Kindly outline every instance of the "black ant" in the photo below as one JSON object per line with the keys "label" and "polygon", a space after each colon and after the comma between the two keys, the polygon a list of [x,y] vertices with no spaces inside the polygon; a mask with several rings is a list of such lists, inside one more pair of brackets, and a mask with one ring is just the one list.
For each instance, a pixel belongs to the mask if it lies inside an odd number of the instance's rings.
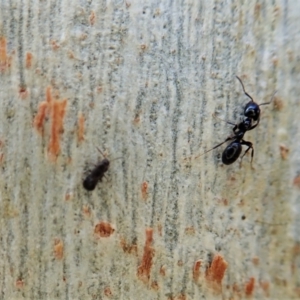
{"label": "black ant", "polygon": [[260,106],[269,104],[273,101],[276,91],[273,95],[270,101],[265,103],[259,104],[255,103],[252,97],[246,92],[243,84],[241,79],[237,75],[236,77],[242,85],[244,94],[251,99],[246,105],[244,111],[244,115],[245,117],[243,121],[237,124],[231,122],[225,121],[227,123],[234,126],[233,131],[234,135],[228,138],[221,143],[206,151],[202,154],[196,157],[197,158],[217,148],[223,144],[228,141],[233,140],[224,150],[222,156],[222,161],[225,165],[229,165],[235,162],[239,157],[241,153],[242,149],[242,145],[248,146],[245,152],[241,158],[243,158],[251,148],[251,166],[253,161],[254,151],[253,145],[251,142],[243,140],[244,134],[248,131],[252,130],[259,124],[260,118]]}
{"label": "black ant", "polygon": [[105,174],[108,170],[110,165],[110,161],[106,158],[102,151],[98,148],[96,149],[101,153],[104,158],[96,165],[94,169],[90,171],[90,172],[84,180],[83,182],[83,186],[86,190],[90,191],[94,190],[96,186],[99,181],[102,181],[102,179],[105,175]]}

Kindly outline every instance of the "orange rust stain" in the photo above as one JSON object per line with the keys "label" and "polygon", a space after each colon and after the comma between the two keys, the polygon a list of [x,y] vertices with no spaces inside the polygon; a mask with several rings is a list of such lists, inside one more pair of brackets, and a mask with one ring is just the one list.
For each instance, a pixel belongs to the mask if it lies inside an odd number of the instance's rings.
{"label": "orange rust stain", "polygon": [[10,59],[8,55],[7,54],[7,42],[6,38],[2,36],[1,38],[0,36],[0,71],[4,72],[10,65]]}
{"label": "orange rust stain", "polygon": [[203,261],[199,260],[195,262],[193,268],[193,278],[196,283],[199,280],[201,273],[200,274],[200,269],[202,262]]}
{"label": "orange rust stain", "polygon": [[147,200],[148,196],[148,186],[149,186],[147,181],[144,181],[141,185],[141,191],[143,200]]}
{"label": "orange rust stain", "polygon": [[43,135],[44,131],[44,122],[46,117],[48,113],[48,102],[44,101],[40,103],[38,108],[38,112],[34,119],[34,123],[33,121],[34,126],[38,131],[39,133]]}
{"label": "orange rust stain", "polygon": [[108,297],[111,297],[113,295],[110,287],[105,287],[104,291],[104,295]]}
{"label": "orange rust stain", "polygon": [[220,254],[216,254],[218,255],[215,255],[211,264],[206,270],[205,275],[205,277],[207,281],[217,293],[221,291],[221,283],[226,271],[228,264]]}
{"label": "orange rust stain", "polygon": [[55,239],[54,244],[54,255],[56,259],[60,259],[59,260],[63,258],[64,250],[63,242],[59,239]]}
{"label": "orange rust stain", "polygon": [[300,175],[299,175],[295,177],[293,183],[293,185],[299,188],[300,188]]}
{"label": "orange rust stain", "polygon": [[89,17],[89,21],[92,26],[94,25],[96,20],[96,16],[94,11],[91,11],[91,13]]}
{"label": "orange rust stain", "polygon": [[282,159],[285,160],[287,159],[289,152],[289,148],[284,145],[285,144],[280,144],[279,146],[280,150],[280,154]]}
{"label": "orange rust stain", "polygon": [[23,288],[25,284],[23,279],[20,279],[16,280],[15,284],[16,288],[21,289]]}
{"label": "orange rust stain", "polygon": [[244,289],[246,297],[247,296],[251,296],[253,293],[255,284],[255,280],[252,276],[247,283],[246,282]]}
{"label": "orange rust stain", "polygon": [[256,266],[258,266],[260,261],[259,262],[259,258],[257,257],[253,257],[252,259],[252,263]]}
{"label": "orange rust stain", "polygon": [[139,279],[146,283],[149,281],[151,269],[153,263],[153,259],[155,250],[152,246],[153,238],[153,229],[151,228],[147,228],[146,231],[146,239],[144,248],[144,252],[141,263],[137,270],[137,274]]}
{"label": "orange rust stain", "polygon": [[33,56],[31,52],[27,52],[26,54],[25,65],[27,69],[31,68],[32,66],[32,64]]}
{"label": "orange rust stain", "polygon": [[111,225],[110,223],[106,222],[100,222],[95,226],[94,233],[100,237],[108,237],[113,234],[115,230]]}
{"label": "orange rust stain", "polygon": [[259,284],[262,289],[263,290],[266,297],[269,297],[270,293],[269,290],[270,292],[270,286],[269,282],[265,281],[260,281]]}
{"label": "orange rust stain", "polygon": [[137,245],[133,243],[131,244],[127,243],[125,239],[123,238],[120,239],[120,244],[122,249],[125,253],[132,254],[137,254]]}
{"label": "orange rust stain", "polygon": [[77,136],[78,142],[82,142],[84,139],[84,125],[85,119],[83,114],[81,113],[79,113],[78,120],[78,125]]}
{"label": "orange rust stain", "polygon": [[48,151],[51,157],[55,159],[58,155],[60,151],[60,137],[63,132],[63,123],[66,111],[67,101],[67,99],[60,100],[62,101],[57,100],[53,101],[52,105],[51,106],[51,117],[52,121],[51,126],[51,134],[48,146]]}

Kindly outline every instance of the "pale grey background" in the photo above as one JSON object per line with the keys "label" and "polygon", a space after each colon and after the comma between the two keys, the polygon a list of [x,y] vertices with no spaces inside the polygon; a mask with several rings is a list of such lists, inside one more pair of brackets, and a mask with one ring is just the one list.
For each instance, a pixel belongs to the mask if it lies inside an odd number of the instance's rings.
{"label": "pale grey background", "polygon": [[[253,299],[263,299],[267,295],[258,282],[268,282],[270,299],[295,299],[300,297],[299,187],[293,185],[294,178],[300,174],[299,142],[300,46],[300,1],[74,1],[2,0],[0,6],[0,34],[7,39],[7,51],[12,64],[0,73],[0,137],[4,159],[1,165],[0,198],[1,225],[0,236],[0,290],[2,299],[212,299],[236,299],[245,297],[244,287],[251,277],[255,278]],[[220,158],[225,145],[198,159],[194,157],[225,139],[231,133],[232,127],[211,117],[214,112],[221,118],[238,122],[248,100],[244,95],[235,75],[241,76],[247,91],[260,103],[268,101],[275,90],[283,106],[279,111],[272,105],[262,106],[261,125],[244,136],[255,146],[254,171],[250,167],[250,156],[245,157],[241,169],[238,162],[229,166],[222,165]],[[68,103],[61,142],[62,150],[55,164],[47,155],[50,121],[46,123],[44,138],[40,136],[32,125],[40,102],[44,101],[47,85],[60,94],[60,99],[67,98]],[[106,151],[111,159],[123,157],[112,162],[106,179],[91,194],[82,189],[83,169],[96,163],[99,157],[96,147]],[[214,294],[205,279],[205,269],[217,252],[229,264],[222,282],[222,294]],[[142,260],[146,227],[153,227],[153,246],[155,254],[148,284],[138,279],[137,270]],[[100,221],[108,221],[116,230],[109,238],[96,239],[93,227]],[[85,140],[78,144],[76,136],[77,115],[80,111],[85,115]],[[124,253],[120,245],[122,237],[129,243],[137,244],[137,255]],[[63,260],[56,259],[53,251],[55,239],[60,239],[64,245]],[[202,260],[200,280],[196,283],[193,279],[193,265],[198,260]],[[141,185],[144,180],[150,183],[147,200],[142,199]],[[280,144],[289,147],[288,159],[282,160],[279,149]],[[33,66],[25,69],[25,58],[27,51],[33,54]],[[20,99],[19,86],[27,86],[28,98]],[[83,205],[91,208],[90,218],[83,213]],[[113,295],[107,297],[103,291],[109,286]],[[89,22],[92,11],[96,17],[94,25]],[[159,286],[157,290],[150,286],[155,280]],[[160,272],[162,265],[167,272],[163,277]],[[23,281],[23,287],[18,287],[17,280]],[[64,200],[68,192],[72,199]],[[53,50],[53,41],[59,47]]]}

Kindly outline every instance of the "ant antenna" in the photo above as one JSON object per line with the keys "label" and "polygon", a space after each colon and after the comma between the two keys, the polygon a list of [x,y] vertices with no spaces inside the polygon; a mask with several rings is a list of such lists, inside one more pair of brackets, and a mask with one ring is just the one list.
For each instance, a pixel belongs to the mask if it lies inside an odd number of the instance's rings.
{"label": "ant antenna", "polygon": [[207,153],[217,148],[226,142],[235,138],[236,137],[228,137],[226,140],[210,149],[199,155],[194,158],[196,159],[201,156],[202,156]]}
{"label": "ant antenna", "polygon": [[253,98],[246,92],[242,81],[237,75],[236,77],[239,81],[241,84],[245,95],[250,98],[252,102],[254,102]]}
{"label": "ant antenna", "polygon": [[102,154],[103,157],[105,157],[104,153],[97,147],[96,147],[98,151]]}
{"label": "ant antenna", "polygon": [[[96,147],[99,152],[101,153],[104,158],[106,158],[106,157],[102,151],[97,147]],[[111,162],[115,160],[123,158],[124,157],[119,157],[115,158],[109,161]]]}
{"label": "ant antenna", "polygon": [[259,104],[259,106],[266,105],[270,104],[273,100],[275,98],[275,94],[278,92],[276,90],[273,95],[274,96],[272,96],[270,101],[265,103]]}
{"label": "ant antenna", "polygon": [[213,113],[212,116],[220,121],[222,121],[234,126],[236,125],[236,124],[229,121],[225,120],[222,119],[215,115],[217,114]]}
{"label": "ant antenna", "polygon": [[115,158],[109,161],[111,162],[116,160],[119,159],[124,158],[122,157],[119,157]]}

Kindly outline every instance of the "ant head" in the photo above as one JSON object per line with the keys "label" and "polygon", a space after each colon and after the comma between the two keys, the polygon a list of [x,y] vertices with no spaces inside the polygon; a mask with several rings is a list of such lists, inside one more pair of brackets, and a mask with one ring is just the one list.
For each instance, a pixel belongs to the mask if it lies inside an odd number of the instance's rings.
{"label": "ant head", "polygon": [[101,162],[102,165],[107,167],[108,168],[110,164],[110,161],[106,158],[104,158]]}
{"label": "ant head", "polygon": [[258,120],[260,116],[260,110],[259,105],[254,102],[248,102],[245,107],[244,111],[244,115],[250,119],[255,120],[253,121],[258,121]]}

